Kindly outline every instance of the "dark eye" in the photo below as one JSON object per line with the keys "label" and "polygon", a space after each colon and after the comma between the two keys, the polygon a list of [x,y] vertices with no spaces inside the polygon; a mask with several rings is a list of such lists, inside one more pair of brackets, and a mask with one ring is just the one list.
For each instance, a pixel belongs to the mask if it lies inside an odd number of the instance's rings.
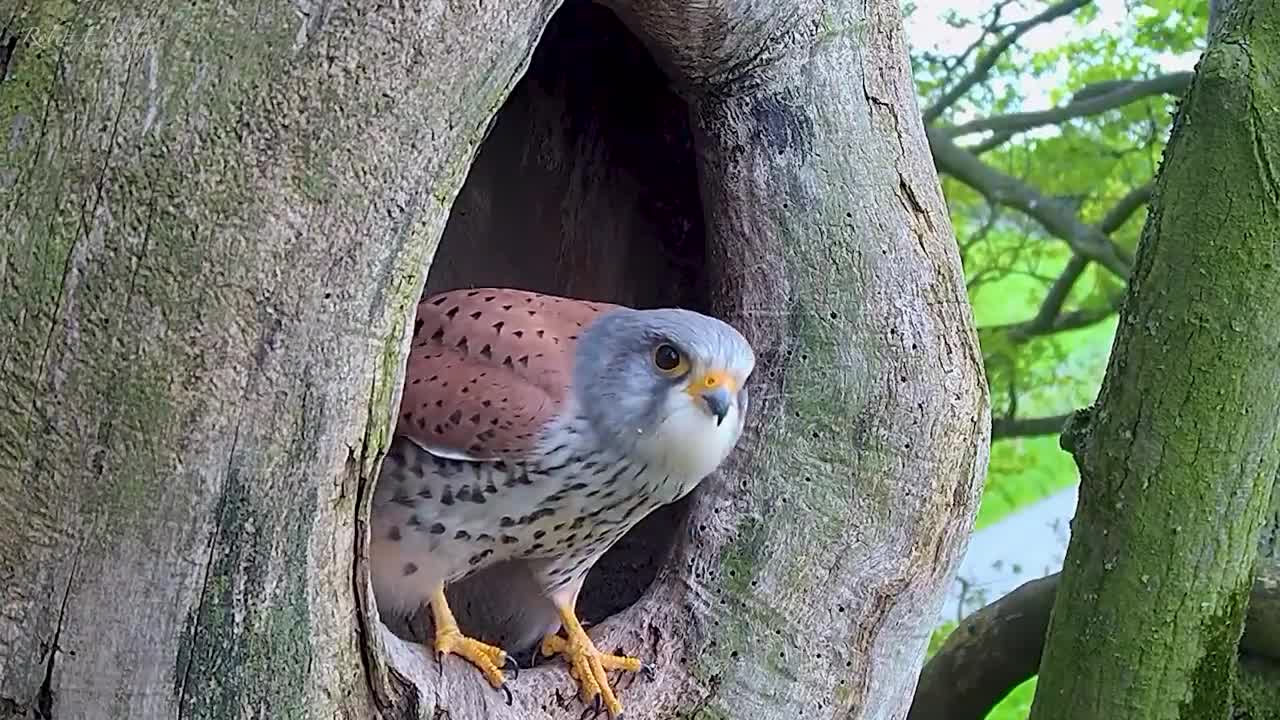
{"label": "dark eye", "polygon": [[669,344],[660,344],[655,350],[653,359],[656,366],[665,372],[671,372],[679,368],[682,364],[682,357],[678,350]]}

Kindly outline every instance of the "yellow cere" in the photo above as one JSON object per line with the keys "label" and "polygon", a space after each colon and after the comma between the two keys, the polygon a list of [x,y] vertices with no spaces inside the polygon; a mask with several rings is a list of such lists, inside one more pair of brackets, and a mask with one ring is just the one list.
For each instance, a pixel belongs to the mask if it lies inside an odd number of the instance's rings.
{"label": "yellow cere", "polygon": [[691,394],[697,394],[723,387],[731,393],[736,391],[736,383],[734,379],[729,373],[714,369],[694,379],[687,388],[687,392]]}

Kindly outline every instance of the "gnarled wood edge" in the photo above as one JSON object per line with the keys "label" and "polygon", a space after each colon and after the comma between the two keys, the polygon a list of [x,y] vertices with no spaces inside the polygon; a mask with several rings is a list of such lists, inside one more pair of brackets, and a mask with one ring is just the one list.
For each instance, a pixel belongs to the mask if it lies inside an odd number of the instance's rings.
{"label": "gnarled wood edge", "polygon": [[[984,375],[954,240],[916,105],[897,4],[887,0],[778,3],[619,0],[607,3],[646,44],[690,104],[708,234],[712,311],[741,328],[757,349],[760,370],[753,384],[753,416],[738,451],[692,498],[690,516],[658,576],[638,602],[590,631],[601,648],[624,647],[658,666],[655,682],[623,680],[621,697],[629,719],[696,715],[702,710],[724,718],[789,718],[814,714],[864,720],[898,717],[909,703],[927,632],[972,525],[986,464],[990,422]],[[582,715],[572,681],[559,663],[524,671],[511,684],[512,706],[460,660],[437,664],[420,645],[404,642],[381,627],[369,608],[367,574],[358,573],[372,686],[386,690],[385,707],[423,717],[561,720]],[[418,700],[398,700],[411,684]]]}

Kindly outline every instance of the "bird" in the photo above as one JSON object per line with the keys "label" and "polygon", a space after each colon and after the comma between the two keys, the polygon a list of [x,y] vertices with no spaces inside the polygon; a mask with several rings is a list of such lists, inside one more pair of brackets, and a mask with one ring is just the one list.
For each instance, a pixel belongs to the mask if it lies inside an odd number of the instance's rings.
{"label": "bird", "polygon": [[510,288],[463,288],[424,296],[417,305],[395,430],[376,480],[371,514],[369,556],[375,602],[380,613],[430,616],[436,658],[457,655],[477,668],[492,687],[510,695],[504,671],[519,671],[508,650],[462,633],[444,588],[488,569],[516,566],[523,575],[511,581],[512,593],[527,587],[555,610],[537,646],[544,657],[563,656],[584,702],[619,719],[623,707],[608,682],[607,671],[652,672],[639,658],[599,652],[576,615],[576,602],[588,571],[615,542],[653,510],[684,497],[722,464],[741,438],[749,402],[747,383],[756,365],[754,350],[739,330],[719,319],[680,307],[643,309]]}

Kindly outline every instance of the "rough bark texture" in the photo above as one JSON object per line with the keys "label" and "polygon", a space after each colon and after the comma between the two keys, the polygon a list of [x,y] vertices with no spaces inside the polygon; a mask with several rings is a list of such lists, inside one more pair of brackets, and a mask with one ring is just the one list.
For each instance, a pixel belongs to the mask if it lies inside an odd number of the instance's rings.
{"label": "rough bark texture", "polygon": [[[408,317],[447,221],[432,287],[495,282],[651,304],[677,302],[714,311],[746,331],[761,359],[748,435],[724,472],[629,536],[588,583],[598,644],[635,650],[660,666],[656,682],[622,683],[629,718],[898,718],[907,706],[931,623],[970,529],[985,463],[990,414],[955,246],[919,120],[895,3],[618,3],[617,12],[659,64],[614,55],[616,75],[536,72],[499,114],[558,3],[344,3],[261,7],[154,0],[135,9],[45,1],[0,16],[17,45],[0,86],[4,145],[0,334],[16,338],[0,354],[0,716],[139,717],[577,718],[583,711],[560,664],[521,672],[510,708],[464,663],[435,659],[378,622],[364,565],[368,500],[399,392]],[[548,55],[604,52],[579,32],[550,33]],[[621,32],[595,9],[572,8],[600,31]],[[496,115],[484,154],[470,165]]]}
{"label": "rough bark texture", "polygon": [[1228,717],[1235,660],[1261,526],[1280,460],[1280,384],[1276,384],[1275,353],[1280,337],[1280,33],[1280,1],[1235,2],[1208,47],[1174,123],[1107,373],[1095,407],[1076,416],[1062,441],[1076,456],[1082,478],[1080,501],[1052,619],[1032,716],[1034,720],[1140,717],[1154,720]]}
{"label": "rough bark texture", "polygon": [[452,5],[364,2],[315,4],[199,2],[73,3],[45,0],[0,10],[0,28],[17,41],[0,88],[2,219],[0,223],[0,675],[0,718],[34,708],[53,718],[369,717],[372,707],[361,656],[364,628],[352,583],[359,496],[368,490],[398,394],[409,318],[436,241],[485,127],[525,65],[554,3],[507,4],[484,12]]}
{"label": "rough bark texture", "polygon": [[[1058,572],[1029,582],[965,618],[923,668],[907,720],[982,720],[1012,689],[1037,675],[1060,576]],[[1280,686],[1267,690],[1266,680],[1277,677],[1273,669],[1280,666],[1280,574],[1268,568],[1255,578],[1249,597],[1249,608],[1240,645],[1242,657],[1232,718],[1262,718],[1280,714],[1280,703],[1268,701]]]}
{"label": "rough bark texture", "polygon": [[1264,514],[1264,519],[1259,534],[1257,563],[1259,567],[1280,568],[1280,493],[1273,488],[1270,503]]}
{"label": "rough bark texture", "polygon": [[1280,720],[1280,661],[1246,656],[1240,659],[1234,690],[1235,704],[1229,720]]}

